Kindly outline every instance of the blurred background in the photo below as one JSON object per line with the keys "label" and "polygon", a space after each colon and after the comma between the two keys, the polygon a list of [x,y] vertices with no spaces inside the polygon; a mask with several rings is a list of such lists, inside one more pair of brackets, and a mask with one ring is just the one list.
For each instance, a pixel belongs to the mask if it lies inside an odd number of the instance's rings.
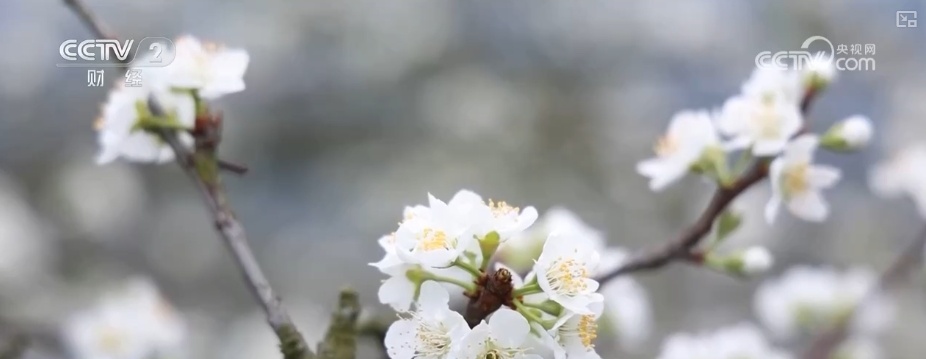
{"label": "blurred background", "polygon": [[[565,206],[608,235],[609,243],[635,251],[666,241],[698,216],[713,187],[692,177],[659,194],[651,193],[633,166],[651,155],[653,142],[676,110],[719,107],[750,74],[759,51],[797,50],[806,37],[822,34],[836,44],[876,44],[875,71],[843,72],[811,108],[812,129],[819,132],[851,114],[867,114],[875,123],[878,137],[871,148],[853,155],[822,154],[819,161],[843,168],[844,180],[827,196],[833,207],[829,221],[815,225],[784,216],[773,228],[762,220],[761,211],[770,194],[767,183],[756,186],[733,205],[748,216],[728,245],[765,244],[778,259],[774,275],[793,264],[866,265],[880,271],[922,226],[911,202],[877,200],[867,188],[867,173],[871,165],[903,145],[926,140],[926,27],[897,28],[896,10],[926,11],[923,1],[794,0],[769,2],[692,1],[453,1],[449,0],[165,1],[86,0],[113,32],[125,38],[189,35],[247,49],[251,57],[244,90],[214,104],[225,112],[224,158],[247,164],[251,170],[245,177],[226,176],[231,200],[249,233],[257,257],[308,337],[318,339],[341,286],[357,288],[372,312],[391,315],[375,298],[382,275],[365,264],[381,258],[376,238],[394,230],[404,205],[425,203],[428,191],[445,200],[462,187],[523,207]],[[91,302],[100,291],[132,275],[152,277],[190,324],[189,350],[195,358],[277,359],[275,340],[218,238],[195,190],[175,165],[95,165],[96,140],[92,125],[108,89],[87,87],[85,69],[56,68],[61,41],[93,37],[59,0],[0,2],[0,73],[0,317],[4,322],[53,329],[62,316]],[[605,353],[604,357],[653,358],[667,333],[715,328],[754,318],[751,295],[761,279],[743,281],[677,264],[657,273],[638,275],[654,306],[654,332],[646,346],[631,354]],[[883,341],[891,358],[921,358],[926,320],[926,294],[920,277],[898,293],[902,318]],[[376,358],[376,343],[366,340],[360,358]]]}

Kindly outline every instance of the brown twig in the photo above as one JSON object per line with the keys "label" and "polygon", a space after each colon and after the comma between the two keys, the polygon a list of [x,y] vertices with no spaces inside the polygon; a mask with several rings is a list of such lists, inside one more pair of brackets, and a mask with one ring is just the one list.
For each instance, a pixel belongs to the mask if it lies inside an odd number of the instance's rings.
{"label": "brown twig", "polygon": [[[216,228],[232,255],[242,276],[265,313],[268,322],[281,341],[281,349],[286,359],[299,359],[312,357],[308,346],[283,306],[279,297],[273,290],[260,267],[248,243],[244,227],[236,218],[231,208],[217,172],[218,166],[215,153],[220,142],[221,118],[201,118],[196,121],[201,126],[195,134],[195,150],[191,155],[179,140],[175,132],[167,130],[159,130],[158,134],[177,154],[177,163],[198,189],[206,205],[212,214]],[[163,111],[153,99],[149,99],[149,108],[154,116],[164,115]]]}
{"label": "brown twig", "polygon": [[[217,147],[220,141],[221,117],[206,115],[206,118],[197,118],[197,133],[194,133],[196,151],[191,154],[179,140],[175,132],[162,129],[156,132],[173,150],[178,164],[196,186],[214,218],[216,229],[229,249],[250,290],[264,311],[269,324],[276,333],[280,341],[280,349],[286,359],[308,359],[314,357],[304,339],[291,319],[263,273],[248,243],[244,228],[236,218],[228,202],[218,174],[220,163],[216,156]],[[117,38],[105,30],[103,25],[80,0],[63,0],[98,38]],[[152,97],[149,101],[150,110],[154,116],[163,116],[164,112]]]}
{"label": "brown twig", "polygon": [[[883,271],[876,286],[869,292],[866,298],[872,298],[878,296],[883,291],[892,289],[901,282],[912,270],[923,262],[923,253],[926,246],[926,228],[924,228],[899,255],[891,265]],[[832,328],[818,337],[802,357],[806,359],[825,359],[830,358],[831,353],[846,339],[856,311],[854,310],[834,324]],[[869,300],[865,299],[863,303]]]}
{"label": "brown twig", "polygon": [[[612,271],[599,276],[596,280],[603,283],[623,275],[639,271],[658,269],[676,260],[687,260],[692,255],[692,251],[711,230],[716,220],[726,209],[731,202],[753,185],[767,177],[769,160],[760,158],[732,184],[726,187],[720,186],[716,189],[708,205],[694,223],[685,229],[674,239],[653,250],[632,258],[628,262]],[[806,115],[812,102],[818,92],[817,88],[812,87],[807,90],[800,104],[801,113]],[[806,132],[806,118],[804,127],[796,136]]]}

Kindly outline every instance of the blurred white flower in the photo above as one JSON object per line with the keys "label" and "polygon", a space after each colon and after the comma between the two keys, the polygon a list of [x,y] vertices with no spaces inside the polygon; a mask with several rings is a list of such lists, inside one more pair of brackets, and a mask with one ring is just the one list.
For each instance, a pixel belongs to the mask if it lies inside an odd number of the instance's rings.
{"label": "blurred white flower", "polygon": [[799,82],[792,72],[769,69],[757,69],[749,80],[744,84],[742,93],[729,99],[724,103],[717,120],[718,129],[724,134],[732,137],[731,148],[744,148],[751,147],[752,153],[758,156],[773,156],[781,152],[790,139],[800,130],[803,120],[799,106]]}
{"label": "blurred white flower", "polygon": [[226,94],[238,92],[245,89],[243,78],[249,62],[249,54],[243,49],[231,49],[209,43],[204,44],[195,38],[190,36],[179,37],[175,42],[176,56],[171,64],[164,68],[167,73],[167,82],[170,87],[184,89],[195,89],[201,98],[214,99]]}
{"label": "blurred white flower", "polygon": [[556,233],[570,237],[584,247],[605,248],[606,242],[604,236],[601,232],[585,223],[574,212],[562,207],[554,207],[547,210],[537,223],[525,231],[514,236],[499,248],[498,255],[503,262],[519,271],[524,271],[530,269],[534,262],[539,256],[545,242],[551,233]]}
{"label": "blurred white flower", "polygon": [[393,323],[387,331],[384,342],[390,359],[436,359],[453,358],[452,351],[458,349],[465,335],[469,333],[470,329],[462,315],[449,309],[449,294],[441,285],[435,282],[426,282],[422,285],[416,311]]}
{"label": "blurred white flower", "polygon": [[869,337],[861,336],[856,336],[843,341],[835,350],[831,358],[838,359],[882,359],[886,357],[881,347],[876,341]]}
{"label": "blurred white flower", "polygon": [[[131,68],[142,75],[142,87],[119,86],[112,91],[95,126],[98,133],[98,141],[101,149],[96,161],[101,165],[121,157],[131,161],[163,163],[174,159],[173,151],[155,135],[147,132],[138,126],[142,115],[141,111],[149,112],[148,99],[153,98],[173,121],[170,126],[177,129],[193,129],[197,109],[194,95],[207,99],[213,99],[225,94],[241,91],[245,86],[242,78],[248,63],[248,54],[243,50],[225,48],[210,44],[203,45],[193,37],[182,37],[175,42],[176,56],[170,64],[164,67]],[[192,145],[192,138],[183,131],[178,131],[181,142],[187,145]]]}
{"label": "blurred white flower", "polygon": [[68,348],[75,357],[81,359],[142,359],[157,358],[177,350],[182,343],[186,333],[185,324],[180,317],[162,297],[152,283],[146,280],[137,279],[131,281],[125,288],[105,296],[96,307],[76,314],[67,320],[63,326],[63,336]]}
{"label": "blurred white flower", "polygon": [[719,146],[720,140],[713,124],[713,120],[707,111],[683,111],[674,115],[670,123],[666,134],[658,140],[655,149],[657,157],[639,162],[636,168],[638,173],[650,179],[649,186],[652,191],[660,191],[684,176],[704,155],[706,150],[712,146]]}
{"label": "blurred white flower", "polygon": [[[153,97],[161,107],[180,127],[192,129],[195,121],[195,101],[189,93],[175,92],[164,89],[141,87],[119,87],[113,90],[102,110],[102,115],[95,124],[100,150],[96,160],[98,164],[107,164],[120,157],[131,161],[164,163],[175,158],[172,149],[157,136],[137,127],[141,115],[139,109],[148,109],[149,96]],[[184,133],[179,133],[180,140],[187,145],[192,145],[192,137]]]}
{"label": "blurred white flower", "polygon": [[796,71],[771,68],[756,68],[742,85],[741,90],[742,95],[759,99],[776,96],[780,96],[780,100],[784,103],[789,103],[795,106],[799,106],[805,91],[804,85],[802,82],[801,73]]}
{"label": "blurred white flower", "polygon": [[867,117],[860,115],[854,115],[836,124],[827,131],[821,139],[821,145],[826,148],[836,150],[853,150],[862,148],[868,145],[873,135],[873,126],[871,122]]}
{"label": "blurred white flower", "polygon": [[[600,321],[602,332],[614,334],[624,349],[636,349],[649,337],[652,324],[652,314],[647,292],[632,276],[619,276],[604,283],[599,290],[604,299],[604,311]],[[608,248],[601,253],[601,261],[597,275],[607,273],[617,268],[625,263],[629,256],[624,250],[616,248]]]}
{"label": "blurred white flower", "polygon": [[893,320],[894,309],[892,301],[882,295],[871,296],[870,292],[876,284],[877,276],[867,269],[854,269],[844,272],[839,272],[828,268],[796,267],[790,269],[779,278],[764,282],[756,292],[754,304],[757,315],[767,328],[778,337],[789,338],[805,332],[815,333],[829,328],[831,324],[854,309],[855,313],[852,328],[853,333],[877,334],[881,332],[889,326]]}
{"label": "blurred white flower", "polygon": [[571,236],[554,233],[549,237],[544,245],[543,251],[534,266],[540,288],[553,300],[568,310],[580,314],[592,314],[591,304],[603,300],[602,294],[596,293],[599,286],[598,282],[591,278],[597,272],[600,258],[596,248],[588,246],[583,246],[581,242],[573,240]]}
{"label": "blurred white flower", "polygon": [[915,203],[921,216],[926,218],[926,142],[907,147],[889,159],[877,165],[869,172],[869,183],[872,191],[878,195],[887,198],[896,198],[903,194],[910,196]]}
{"label": "blurred white flower", "polygon": [[745,250],[742,255],[743,266],[742,267],[744,273],[751,275],[759,274],[767,272],[772,266],[774,262],[774,259],[770,252],[764,247],[758,246],[754,246]]}
{"label": "blurred white flower", "polygon": [[503,306],[492,314],[488,321],[483,321],[473,329],[463,338],[458,358],[493,358],[516,359],[543,359],[539,355],[527,352],[534,350],[524,345],[530,333],[530,327],[528,321],[520,314]]}
{"label": "blurred white flower", "polygon": [[749,323],[744,323],[710,332],[694,334],[683,333],[670,335],[663,343],[661,352],[657,359],[791,359],[792,355],[771,346],[759,329]]}
{"label": "blurred white flower", "polygon": [[816,88],[824,86],[836,79],[837,75],[837,69],[835,65],[835,61],[821,57],[812,57],[811,59],[802,70],[801,74],[803,82],[811,87],[816,87]]}
{"label": "blurred white flower", "polygon": [[819,140],[815,135],[804,135],[789,143],[783,154],[771,163],[769,175],[772,187],[772,197],[766,207],[765,213],[766,221],[773,224],[781,205],[785,203],[790,212],[800,218],[810,221],[823,221],[828,215],[829,211],[828,206],[821,194],[821,190],[833,186],[841,177],[840,171],[834,167],[812,164],[814,152],[818,146]]}

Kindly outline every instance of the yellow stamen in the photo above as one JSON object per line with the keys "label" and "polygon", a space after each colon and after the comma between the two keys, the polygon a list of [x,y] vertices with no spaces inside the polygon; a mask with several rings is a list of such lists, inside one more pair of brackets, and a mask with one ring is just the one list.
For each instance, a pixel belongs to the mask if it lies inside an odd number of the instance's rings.
{"label": "yellow stamen", "polygon": [[419,248],[425,251],[429,251],[445,249],[450,249],[455,243],[448,237],[444,231],[431,229],[426,227],[418,237],[418,242]]}
{"label": "yellow stamen", "polygon": [[669,156],[677,151],[679,146],[678,141],[674,136],[666,135],[659,138],[654,146],[654,150],[657,155],[661,157]]}
{"label": "yellow stamen", "polygon": [[507,202],[503,201],[496,202],[489,198],[489,206],[492,212],[495,217],[500,217],[505,216],[511,213],[519,214],[519,208],[511,206]]}
{"label": "yellow stamen", "polygon": [[574,259],[561,257],[556,259],[547,271],[546,275],[553,290],[564,295],[576,295],[586,290],[588,286],[585,279],[589,277],[589,272],[585,265]]}
{"label": "yellow stamen", "polygon": [[802,163],[793,165],[783,171],[782,186],[782,190],[785,195],[788,196],[804,192],[809,188],[808,176],[809,164],[807,163]]}

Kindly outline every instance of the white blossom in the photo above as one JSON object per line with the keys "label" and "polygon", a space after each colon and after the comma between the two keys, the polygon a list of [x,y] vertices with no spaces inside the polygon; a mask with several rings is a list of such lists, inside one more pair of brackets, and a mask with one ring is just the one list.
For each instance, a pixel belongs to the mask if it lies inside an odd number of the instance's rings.
{"label": "white blossom", "polygon": [[916,205],[921,216],[926,218],[926,142],[907,147],[889,159],[877,165],[870,171],[869,182],[871,189],[877,194],[883,197],[890,198],[898,197],[903,194],[910,196]]}
{"label": "white blossom", "polygon": [[630,349],[638,348],[650,335],[652,324],[652,311],[646,291],[643,286],[631,277],[627,276],[613,279],[604,284],[599,291],[604,297],[604,312],[600,323],[615,335],[623,348]]}
{"label": "white blossom", "polygon": [[842,123],[842,133],[843,137],[849,145],[856,148],[865,146],[869,143],[873,133],[873,127],[871,122],[866,116],[856,115],[845,119]]}
{"label": "white blossom", "polygon": [[720,132],[733,138],[729,145],[734,148],[752,147],[752,153],[758,156],[773,156],[781,152],[790,139],[800,130],[803,120],[799,106],[800,87],[798,79],[792,72],[772,69],[757,69],[744,85],[742,93],[727,100],[718,115],[717,124]]}
{"label": "white blossom", "polygon": [[472,329],[463,339],[458,357],[462,359],[467,358],[529,359],[543,359],[539,355],[529,352],[533,349],[526,346],[527,339],[530,334],[530,327],[528,321],[520,314],[503,306],[492,314],[488,321],[484,321]]}
{"label": "white blossom", "polygon": [[482,238],[492,232],[498,233],[500,241],[505,242],[514,235],[520,233],[532,225],[538,219],[538,213],[534,207],[527,207],[523,209],[509,205],[506,201],[495,201],[491,199],[487,203],[476,193],[466,190],[461,190],[448,202],[448,206],[472,224],[472,234],[478,238]]}
{"label": "white blossom", "polygon": [[[805,85],[802,80],[802,73],[793,70],[769,68],[756,68],[750,75],[741,87],[741,95],[757,98],[763,98],[773,96],[781,96],[780,100],[784,103],[789,103],[798,107],[805,93]],[[806,72],[803,75],[810,73]]]}
{"label": "white blossom", "polygon": [[801,74],[803,82],[811,86],[816,86],[825,85],[833,81],[837,76],[837,68],[836,68],[834,59],[827,59],[824,57],[813,57],[802,70]]}
{"label": "white blossom", "polygon": [[238,92],[245,89],[243,77],[249,62],[249,56],[247,52],[241,49],[232,49],[209,43],[202,43],[192,36],[184,36],[175,41],[176,55],[172,63],[165,68],[167,75],[167,81],[170,87],[186,89],[195,89],[200,97],[207,99],[214,99],[226,94]]}
{"label": "white blossom", "polygon": [[758,328],[748,323],[744,323],[721,329],[716,331],[693,334],[684,333],[671,335],[663,343],[661,352],[657,359],[791,359],[791,355],[771,346]]}
{"label": "white blossom", "polygon": [[763,283],[756,293],[754,304],[757,315],[769,330],[779,337],[788,338],[804,332],[814,333],[828,328],[837,319],[856,308],[852,330],[857,333],[881,333],[892,322],[894,310],[892,302],[880,294],[871,296],[870,292],[876,284],[877,276],[867,269],[854,269],[844,272],[839,272],[828,268],[796,267],[789,270],[779,278]]}
{"label": "white blossom", "polygon": [[[395,311],[408,311],[415,299],[415,294],[419,285],[408,276],[408,271],[426,271],[423,267],[417,264],[410,264],[401,260],[395,252],[395,235],[388,235],[380,238],[378,242],[386,253],[382,260],[369,264],[390,277],[383,281],[378,291],[378,298],[381,303],[391,306]],[[433,268],[427,270],[432,274],[460,281],[472,281],[471,275],[461,269],[454,267],[448,268]]]}
{"label": "white blossom", "polygon": [[582,242],[581,246],[604,249],[606,244],[603,233],[585,223],[578,215],[568,209],[561,207],[554,207],[547,210],[537,223],[525,231],[514,236],[499,248],[498,254],[500,259],[510,266],[518,270],[527,270],[531,267],[542,251],[544,244],[551,233],[556,233],[569,236],[575,241]]}
{"label": "white blossom", "polygon": [[154,285],[145,280],[132,280],[126,287],[103,298],[97,306],[75,314],[63,324],[63,337],[69,351],[78,359],[147,359],[178,350],[186,333],[185,325],[180,317],[160,295]]}
{"label": "white blossom", "polygon": [[651,190],[656,191],[662,190],[684,176],[704,155],[705,151],[712,146],[719,146],[720,140],[713,124],[713,120],[707,111],[683,111],[674,115],[664,136],[660,138],[655,146],[657,157],[642,161],[637,164],[637,172],[650,179],[649,186]]}
{"label": "white blossom", "polygon": [[764,273],[768,271],[772,266],[774,262],[774,259],[770,252],[764,247],[758,246],[747,248],[742,254],[743,270],[744,273],[752,275]]}
{"label": "white blossom", "polygon": [[584,246],[579,242],[573,240],[571,236],[553,233],[549,237],[544,245],[543,251],[535,264],[534,268],[540,288],[553,300],[567,309],[578,314],[592,314],[590,307],[591,303],[600,302],[604,299],[597,291],[599,283],[591,278],[597,271],[599,262],[599,255],[595,248]]}
{"label": "white blossom", "polygon": [[398,256],[404,261],[411,264],[420,264],[426,267],[441,268],[449,266],[465,251],[470,248],[474,240],[472,229],[471,219],[466,217],[466,213],[461,213],[453,207],[429,194],[429,205],[427,210],[421,209],[416,212],[414,216],[403,221],[395,233],[395,249]]}
{"label": "white blossom", "polygon": [[853,115],[836,124],[829,130],[824,135],[821,142],[825,148],[829,148],[837,150],[850,150],[862,148],[868,145],[873,135],[873,126],[871,122],[867,117],[860,115]]}
{"label": "white blossom", "polygon": [[390,359],[435,359],[454,358],[453,351],[457,349],[463,339],[470,330],[464,318],[458,313],[449,309],[449,295],[445,289],[435,282],[425,282],[421,287],[420,297],[417,303],[417,310],[392,324],[387,331],[384,341]]}
{"label": "white blossom", "polygon": [[823,221],[828,215],[829,209],[821,194],[821,190],[833,186],[841,177],[840,171],[832,167],[812,164],[814,152],[820,140],[814,135],[803,135],[788,145],[783,154],[772,162],[769,175],[772,187],[772,197],[766,207],[765,214],[766,220],[770,223],[774,222],[780,207],[784,203],[792,214],[805,220],[812,221]]}
{"label": "white blossom", "polygon": [[[140,119],[139,107],[147,108],[149,97],[153,98],[166,113],[176,121],[175,125],[192,130],[195,119],[195,101],[189,93],[169,91],[165,89],[142,87],[124,87],[120,86],[112,91],[102,109],[102,115],[95,124],[100,151],[97,157],[97,164],[105,164],[119,158],[137,162],[151,162],[162,163],[173,160],[174,156],[173,150],[156,135],[145,131],[137,127]],[[192,137],[184,133],[179,133],[179,139],[187,145],[192,145]]]}
{"label": "white blossom", "polygon": [[551,330],[540,334],[545,337],[548,344],[553,350],[555,359],[600,359],[601,357],[595,349],[595,341],[598,335],[598,321],[603,311],[603,303],[597,302],[591,306],[591,314],[582,315],[573,313],[567,313],[558,320]]}
{"label": "white blossom", "polygon": [[[191,147],[193,140],[184,130],[192,129],[195,121],[196,109],[195,95],[206,99],[213,99],[225,94],[244,90],[243,76],[248,63],[248,54],[243,50],[223,48],[215,45],[203,45],[193,37],[182,37],[175,42],[176,55],[173,61],[165,67],[133,68],[129,70],[139,73],[142,81],[140,87],[117,86],[111,93],[95,126],[97,131],[100,151],[96,161],[100,164],[108,163],[120,157],[130,161],[163,163],[173,160],[174,154],[170,147],[155,134],[147,132],[140,125],[141,115],[139,111],[150,112],[148,101],[152,99],[164,110],[171,120],[168,127],[176,131],[182,144]],[[143,57],[140,62],[146,62]]]}

